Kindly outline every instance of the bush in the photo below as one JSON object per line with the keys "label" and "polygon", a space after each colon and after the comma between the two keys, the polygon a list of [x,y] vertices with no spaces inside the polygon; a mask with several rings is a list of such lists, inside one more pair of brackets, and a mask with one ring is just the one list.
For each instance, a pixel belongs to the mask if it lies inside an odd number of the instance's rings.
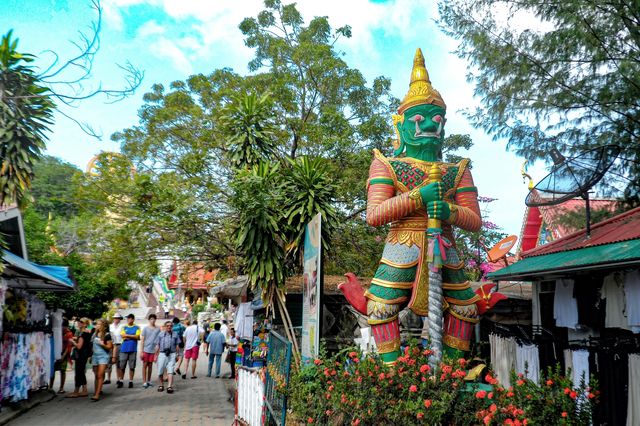
{"label": "bush", "polygon": [[198,314],[205,311],[206,307],[206,305],[202,304],[197,304],[193,306],[192,310],[192,314],[196,319]]}
{"label": "bush", "polygon": [[589,424],[592,406],[596,399],[596,392],[583,383],[575,389],[571,387],[570,380],[560,375],[559,369],[549,371],[538,385],[522,377],[514,376],[514,387],[507,389],[501,388],[490,372],[484,377],[485,383],[470,383],[465,381],[467,362],[463,359],[441,363],[435,372],[429,366],[430,351],[413,346],[406,349],[395,366],[387,366],[376,356],[362,357],[358,351],[342,351],[332,358],[318,359],[293,374],[288,388],[289,406],[295,418],[300,422],[327,425],[405,425],[420,424],[469,425],[473,424],[550,425],[566,425]]}

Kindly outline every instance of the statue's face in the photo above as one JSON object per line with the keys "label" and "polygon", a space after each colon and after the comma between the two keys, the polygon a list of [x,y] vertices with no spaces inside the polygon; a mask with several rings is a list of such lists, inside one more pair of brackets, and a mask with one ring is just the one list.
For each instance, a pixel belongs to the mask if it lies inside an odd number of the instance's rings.
{"label": "statue's face", "polygon": [[446,121],[445,116],[446,111],[441,107],[429,104],[415,105],[404,112],[404,118],[402,122],[397,123],[397,127],[402,142],[406,145],[431,149],[436,153],[440,151],[444,137],[444,126]]}

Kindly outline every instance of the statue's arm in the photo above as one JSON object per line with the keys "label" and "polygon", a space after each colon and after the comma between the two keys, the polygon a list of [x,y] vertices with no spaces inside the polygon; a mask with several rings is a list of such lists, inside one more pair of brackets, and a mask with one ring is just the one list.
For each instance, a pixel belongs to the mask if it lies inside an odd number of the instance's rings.
{"label": "statue's arm", "polygon": [[383,163],[380,159],[375,158],[371,165],[369,173],[366,218],[368,224],[372,226],[381,226],[400,219],[410,214],[422,206],[422,202],[418,193],[412,197],[410,197],[411,192],[395,195],[395,189],[393,177],[387,165]]}
{"label": "statue's arm", "polygon": [[477,190],[474,184],[471,173],[467,167],[464,171],[461,179],[456,189],[455,202],[456,207],[452,211],[451,215],[447,221],[457,227],[473,232],[479,231],[482,223],[480,210],[477,195]]}

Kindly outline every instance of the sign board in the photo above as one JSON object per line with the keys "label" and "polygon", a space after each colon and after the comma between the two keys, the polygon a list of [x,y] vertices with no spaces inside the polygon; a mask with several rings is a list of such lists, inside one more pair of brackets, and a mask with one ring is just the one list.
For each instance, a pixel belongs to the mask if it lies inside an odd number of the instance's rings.
{"label": "sign board", "polygon": [[318,214],[306,225],[303,256],[303,312],[302,335],[301,354],[303,363],[306,363],[317,357],[319,352],[320,332],[320,318],[321,310],[320,299],[322,291],[321,257],[321,214]]}

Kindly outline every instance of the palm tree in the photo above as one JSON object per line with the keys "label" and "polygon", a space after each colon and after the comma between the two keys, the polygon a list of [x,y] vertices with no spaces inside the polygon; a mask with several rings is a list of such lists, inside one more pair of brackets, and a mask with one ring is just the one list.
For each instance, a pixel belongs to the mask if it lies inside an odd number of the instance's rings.
{"label": "palm tree", "polygon": [[0,43],[0,206],[15,202],[20,202],[30,186],[33,175],[33,165],[40,157],[46,141],[45,133],[52,123],[52,117],[55,106],[50,97],[50,91],[42,85],[32,67],[27,65],[35,59],[32,55],[19,53],[17,49],[18,40],[13,38],[10,30]]}

